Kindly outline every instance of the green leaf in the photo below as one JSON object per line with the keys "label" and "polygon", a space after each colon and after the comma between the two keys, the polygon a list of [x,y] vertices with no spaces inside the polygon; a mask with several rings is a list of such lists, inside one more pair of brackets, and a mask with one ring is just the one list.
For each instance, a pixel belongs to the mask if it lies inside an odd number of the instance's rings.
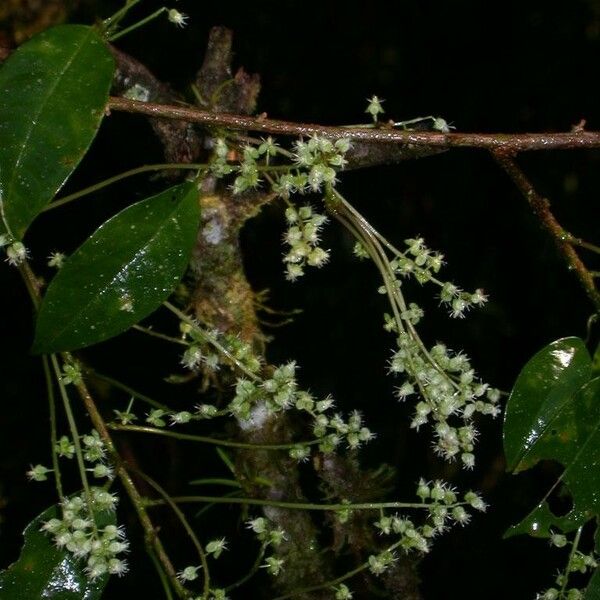
{"label": "green leaf", "polygon": [[508,530],[506,536],[522,533],[547,537],[552,527],[557,527],[565,531],[578,527],[595,516],[600,516],[600,376],[583,385],[578,392],[571,396],[553,413],[542,433],[538,435],[528,451],[528,464],[532,466],[542,459],[556,460],[565,467],[559,481],[565,484],[571,495],[573,505],[569,513],[561,517],[555,516],[550,510],[545,499],[522,521]]}
{"label": "green leaf", "polygon": [[548,432],[549,424],[573,396],[591,377],[591,360],[583,341],[573,336],[555,341],[540,351],[528,362],[519,375],[509,398],[505,414],[504,431],[504,447],[508,470],[516,473],[535,465],[535,460],[530,454],[532,447]]}
{"label": "green leaf", "polygon": [[583,600],[600,600],[600,568],[597,568],[589,582],[584,594]]}
{"label": "green leaf", "polygon": [[[42,524],[52,518],[61,518],[58,506],[52,506],[33,520],[24,531],[24,545],[19,559],[4,571],[0,572],[0,597],[4,600],[36,600],[40,599],[55,600],[94,600],[99,599],[108,580],[108,575],[100,577],[91,582],[84,574],[85,563],[77,559],[64,549],[59,549],[54,545],[50,536],[40,531]],[[106,512],[96,515],[97,526],[101,528],[116,522],[114,513]]]}
{"label": "green leaf", "polygon": [[64,264],[51,283],[43,300],[38,317],[33,352],[46,353],[84,347],[107,339],[124,331],[157,309],[173,290],[183,275],[197,235],[200,215],[197,190],[194,183],[183,183],[128,207],[103,224]]}
{"label": "green leaf", "polygon": [[3,214],[0,224],[0,234],[8,229],[17,238],[21,239],[29,225],[60,188],[82,158],[95,136],[104,113],[114,72],[114,62],[111,54],[97,30],[91,27],[79,25],[61,25],[41,33],[17,49],[0,69],[0,204]]}
{"label": "green leaf", "polygon": [[595,376],[600,375],[600,343],[599,343],[594,353],[592,360],[592,368],[593,376]]}

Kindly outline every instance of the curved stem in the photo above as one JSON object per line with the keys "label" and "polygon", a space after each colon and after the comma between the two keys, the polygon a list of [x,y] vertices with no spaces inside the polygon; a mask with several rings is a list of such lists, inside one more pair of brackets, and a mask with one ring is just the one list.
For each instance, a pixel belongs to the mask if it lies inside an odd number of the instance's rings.
{"label": "curved stem", "polygon": [[204,164],[176,163],[162,163],[160,164],[146,165],[129,170],[109,178],[76,192],[56,200],[43,208],[42,212],[48,211],[62,206],[87,195],[91,194],[126,178],[147,172],[166,170],[172,169],[179,170],[187,169],[190,170],[199,170],[208,166]]}
{"label": "curved stem", "polygon": [[94,401],[84,381],[77,384],[78,391],[94,427],[98,432],[106,447],[112,462],[115,466],[115,470],[132,503],[145,534],[146,544],[152,548],[168,576],[175,591],[180,598],[185,598],[189,595],[177,578],[177,574],[170,560],[144,505],[144,501],[127,470],[117,451],[104,421],[98,410]]}
{"label": "curved stem", "polygon": [[119,23],[133,7],[142,0],[126,0],[125,5],[111,16],[104,20],[103,24],[106,30],[107,35],[110,35],[118,25]]}
{"label": "curved stem", "polygon": [[574,271],[588,296],[594,305],[596,312],[600,312],[600,293],[596,287],[593,276],[588,270],[573,247],[573,242],[552,213],[548,200],[539,194],[510,154],[506,152],[494,151],[493,156],[500,166],[504,169],[528,202],[533,212],[542,226],[552,237],[561,255],[567,263],[569,269]]}
{"label": "curved stem", "polygon": [[[103,442],[109,455],[116,472],[131,501],[138,516],[139,521],[145,533],[145,539],[147,546],[151,547],[168,575],[175,591],[180,598],[186,598],[188,594],[177,578],[176,572],[153,525],[143,504],[143,499],[124,466],[120,456],[115,447],[109,432],[83,379],[75,384],[76,388],[93,425]],[[41,296],[36,278],[26,261],[20,265],[20,271],[36,311],[41,301]],[[57,378],[61,374],[56,368],[57,361],[55,355],[50,355]],[[63,360],[72,360],[70,353],[63,353]],[[62,394],[65,388],[59,377],[59,386]],[[73,444],[77,446],[79,442],[78,437],[74,436]],[[85,476],[85,470],[83,470],[82,481],[86,481]],[[66,402],[71,416],[70,405]]]}
{"label": "curved stem", "polygon": [[136,324],[131,327],[134,329],[152,337],[155,337],[162,340],[171,342],[179,345],[188,346],[188,345],[184,340],[155,331],[150,328],[147,328]]}
{"label": "curved stem", "polygon": [[99,372],[89,369],[86,370],[91,374],[91,376],[99,379],[118,389],[123,391],[129,395],[156,408],[161,409],[167,412],[171,412],[171,409],[166,405],[155,400],[119,381],[106,375],[98,373]]}
{"label": "curved stem", "polygon": [[109,41],[113,42],[131,32],[141,27],[151,21],[155,19],[168,10],[165,6],[160,8],[146,17],[128,27],[113,35],[109,37]]}
{"label": "curved stem", "polygon": [[171,509],[177,517],[189,536],[198,553],[204,574],[204,597],[207,598],[210,590],[210,577],[208,564],[206,554],[199,540],[182,511],[179,508],[168,493],[155,481],[149,476],[138,469],[132,469],[134,472],[150,485],[159,495],[163,497],[164,501]]}
{"label": "curved stem", "polygon": [[[304,588],[276,598],[273,600],[286,600],[302,594],[305,594],[334,586],[351,578],[365,570],[369,567],[369,562],[366,561],[354,569],[337,578],[321,584]],[[396,542],[383,551],[386,552],[392,552],[400,546],[401,542]]]}
{"label": "curved stem", "polygon": [[[364,217],[353,208],[338,191],[332,189],[331,191],[340,203],[345,213],[334,211],[338,219],[354,236],[365,248],[378,269],[383,280],[390,305],[399,334],[406,332],[404,321],[401,316],[402,311],[406,310],[405,302],[394,281],[393,273],[385,252],[377,240],[376,232]],[[427,354],[423,344],[413,327],[410,328],[411,336]],[[415,377],[416,383],[422,396],[426,398],[426,391],[421,381]],[[407,359],[412,372],[416,372],[412,353],[408,353]]]}
{"label": "curved stem", "polygon": [[158,560],[152,548],[147,546],[146,550],[153,564],[161,582],[165,596],[167,600],[173,600],[168,578],[161,564]]}
{"label": "curved stem", "polygon": [[247,574],[242,577],[237,581],[224,588],[226,593],[227,592],[240,587],[253,577],[260,567],[263,558],[266,550],[267,544],[262,544],[256,559],[254,563]]}

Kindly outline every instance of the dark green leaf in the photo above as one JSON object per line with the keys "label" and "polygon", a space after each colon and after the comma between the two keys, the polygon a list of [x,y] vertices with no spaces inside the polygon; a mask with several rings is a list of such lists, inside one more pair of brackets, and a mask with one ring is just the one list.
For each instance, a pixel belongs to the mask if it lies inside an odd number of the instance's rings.
{"label": "dark green leaf", "polygon": [[593,376],[597,376],[600,375],[600,345],[599,343],[594,353],[592,361],[592,368]]}
{"label": "dark green leaf", "polygon": [[565,531],[571,530],[583,524],[594,516],[600,516],[600,376],[583,386],[576,394],[572,395],[555,411],[540,435],[536,435],[535,441],[529,447],[527,460],[530,466],[543,459],[556,460],[564,466],[564,471],[559,480],[566,485],[571,495],[573,505],[568,514],[558,518],[551,512],[545,500],[540,503],[522,522],[508,530],[507,536],[523,533],[532,535],[547,536],[551,528],[559,528]]}
{"label": "dark green leaf", "polygon": [[[60,518],[58,507],[54,506],[46,510],[32,521],[24,531],[24,545],[19,559],[5,571],[0,572],[0,597],[4,600],[95,600],[100,598],[108,579],[108,575],[98,578],[91,582],[84,574],[85,563],[74,558],[72,554],[63,549],[59,549],[54,545],[50,536],[40,531],[42,524],[52,518]],[[97,526],[102,527],[115,523],[115,513],[103,513],[96,516]]]}
{"label": "dark green leaf", "polygon": [[591,377],[591,359],[583,342],[579,338],[571,337],[555,341],[536,354],[521,371],[509,398],[505,414],[504,431],[504,447],[508,470],[516,472],[530,468],[535,462],[529,452],[539,439],[545,435],[553,418],[573,396]]}
{"label": "dark green leaf", "polygon": [[583,600],[600,600],[600,568],[597,568],[590,581],[587,588],[586,588]]}
{"label": "dark green leaf", "polygon": [[126,208],[101,226],[65,263],[51,283],[43,300],[38,317],[34,351],[47,353],[84,347],[112,337],[124,331],[157,309],[173,290],[183,275],[197,234],[200,214],[197,189],[194,183],[184,183]]}
{"label": "dark green leaf", "polygon": [[15,237],[21,238],[32,221],[53,197],[80,161],[94,137],[103,116],[114,71],[114,61],[105,43],[94,28],[80,25],[64,25],[52,28],[36,36],[16,50],[0,69],[0,200],[4,218],[0,220],[0,234],[8,228]]}

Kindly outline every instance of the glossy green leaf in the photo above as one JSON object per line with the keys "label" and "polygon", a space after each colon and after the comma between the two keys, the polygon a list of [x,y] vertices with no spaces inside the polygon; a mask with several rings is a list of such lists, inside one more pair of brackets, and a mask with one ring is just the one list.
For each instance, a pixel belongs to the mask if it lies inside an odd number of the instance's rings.
{"label": "glossy green leaf", "polygon": [[111,54],[97,30],[91,27],[78,25],[61,25],[41,33],[17,49],[0,68],[0,198],[3,217],[0,221],[0,234],[8,228],[15,237],[21,238],[32,221],[53,197],[78,164],[95,136],[104,113],[114,72],[114,62]]}
{"label": "glossy green leaf", "polygon": [[572,498],[572,509],[565,515],[559,518],[553,514],[544,499],[522,522],[508,529],[507,536],[523,533],[540,536],[548,536],[551,528],[559,528],[565,531],[574,529],[594,517],[600,516],[600,376],[587,383],[556,410],[542,433],[528,449],[528,464],[532,465],[543,459],[559,461],[565,468],[559,480],[565,484]]}
{"label": "glossy green leaf", "polygon": [[548,432],[549,424],[567,403],[571,401],[573,396],[591,378],[591,359],[583,342],[579,338],[571,337],[558,340],[550,344],[539,352],[528,362],[519,375],[507,403],[504,426],[504,447],[508,470],[516,472],[530,468],[537,461],[530,454],[532,447]]}
{"label": "glossy green leaf", "polygon": [[600,568],[597,568],[592,577],[585,591],[584,595],[583,600],[600,600]]}
{"label": "glossy green leaf", "polygon": [[[95,600],[100,598],[108,579],[108,575],[98,578],[91,582],[84,574],[85,563],[77,559],[64,549],[59,549],[54,545],[50,536],[40,531],[42,524],[52,518],[60,518],[58,506],[52,506],[33,520],[24,531],[24,545],[19,559],[7,569],[0,573],[0,597],[4,600]],[[99,528],[116,522],[114,513],[102,513],[95,517]]]}
{"label": "glossy green leaf", "polygon": [[169,295],[183,276],[197,235],[200,213],[196,186],[192,183],[185,183],[171,188],[126,208],[106,222],[68,259],[52,281],[44,297],[38,316],[34,352],[46,353],[84,347],[107,339],[124,331],[157,309]]}

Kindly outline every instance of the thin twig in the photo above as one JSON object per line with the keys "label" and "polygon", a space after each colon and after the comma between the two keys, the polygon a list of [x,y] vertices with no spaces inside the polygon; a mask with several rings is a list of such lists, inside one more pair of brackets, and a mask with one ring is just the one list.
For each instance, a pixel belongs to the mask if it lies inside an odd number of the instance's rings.
{"label": "thin twig", "polygon": [[94,427],[98,432],[107,449],[115,467],[115,471],[127,493],[133,505],[145,534],[146,543],[151,546],[155,554],[168,576],[179,598],[185,598],[188,594],[177,578],[177,573],[169,558],[144,505],[144,501],[133,481],[116,449],[105,423],[97,408],[95,403],[87,388],[86,383],[82,381],[77,384],[77,389]]}
{"label": "thin twig", "polygon": [[[430,510],[430,505],[421,502],[413,503],[391,501],[387,502],[369,502],[349,504],[345,503],[319,504],[307,502],[296,502],[268,499],[236,497],[195,495],[191,496],[174,496],[169,499],[177,504],[192,503],[238,504],[252,506],[263,506],[295,510],[318,511],[357,511],[389,509],[405,509]],[[144,506],[148,507],[163,506],[166,501],[158,499],[145,499]],[[446,506],[450,508],[467,505],[465,501]]]}
{"label": "thin twig", "polygon": [[184,514],[171,497],[157,482],[145,473],[137,469],[131,469],[158,493],[175,514],[191,540],[198,553],[204,576],[204,597],[207,598],[210,590],[210,576],[206,553],[193,529]]}
{"label": "thin twig", "polygon": [[473,133],[448,133],[429,131],[396,130],[385,126],[378,129],[372,128],[361,128],[300,123],[239,115],[204,111],[196,108],[144,102],[117,97],[110,97],[108,105],[110,110],[142,114],[152,117],[186,121],[192,123],[199,123],[209,126],[218,126],[236,130],[248,130],[266,133],[294,136],[320,135],[332,139],[344,138],[374,142],[393,142],[410,145],[444,148],[461,147],[472,147],[509,152],[518,152],[535,150],[566,149],[600,147],[600,132],[577,131],[558,133],[487,134]]}
{"label": "thin twig", "polygon": [[600,312],[600,294],[595,285],[593,274],[587,269],[574,248],[574,241],[572,236],[564,230],[551,211],[549,201],[537,192],[525,174],[515,161],[510,153],[498,151],[492,151],[494,158],[510,177],[527,200],[531,208],[543,227],[552,237],[561,255],[567,263],[569,270],[574,271],[597,311]]}
{"label": "thin twig", "polygon": [[287,450],[302,446],[308,446],[315,445],[323,441],[322,439],[315,439],[307,441],[302,441],[278,444],[261,444],[247,443],[198,435],[182,433],[148,426],[128,425],[113,423],[108,425],[108,428],[117,431],[124,431],[151,434],[174,438],[184,441],[192,441],[220,446],[252,450]]}

